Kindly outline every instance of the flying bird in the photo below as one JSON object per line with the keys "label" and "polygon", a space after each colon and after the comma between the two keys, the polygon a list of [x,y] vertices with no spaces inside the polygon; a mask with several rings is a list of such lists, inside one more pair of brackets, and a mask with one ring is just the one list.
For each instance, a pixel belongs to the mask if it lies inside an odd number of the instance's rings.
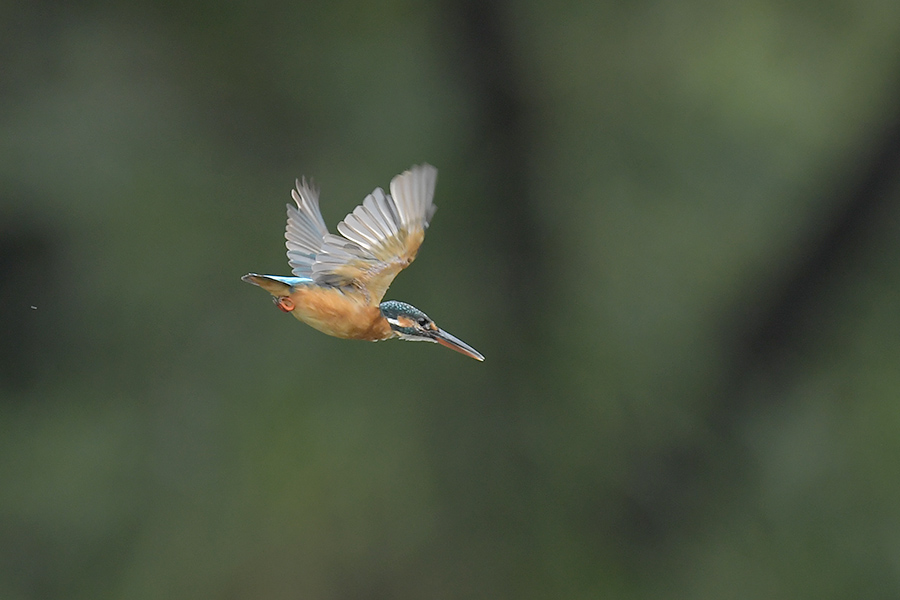
{"label": "flying bird", "polygon": [[298,180],[291,193],[296,206],[287,204],[286,248],[292,276],[245,274],[241,280],[261,287],[271,294],[277,307],[323,333],[340,338],[374,341],[396,339],[437,343],[480,361],[485,359],[477,350],[440,328],[422,311],[407,303],[382,299],[396,275],[413,262],[436,209],[433,199],[438,169],[424,163],[396,176],[390,182],[390,195],[378,187],[337,225],[339,236],[328,232],[319,208],[319,190],[304,179]]}

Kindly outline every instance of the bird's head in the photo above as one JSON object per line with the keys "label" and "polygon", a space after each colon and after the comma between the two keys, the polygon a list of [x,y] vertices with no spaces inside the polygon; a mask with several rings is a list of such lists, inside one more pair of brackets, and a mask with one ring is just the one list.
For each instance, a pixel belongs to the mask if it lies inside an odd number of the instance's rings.
{"label": "bird's head", "polygon": [[434,323],[425,313],[410,305],[399,301],[387,301],[380,304],[381,312],[399,338],[408,341],[426,341],[440,344],[482,362],[485,358],[472,347],[450,334],[437,327]]}

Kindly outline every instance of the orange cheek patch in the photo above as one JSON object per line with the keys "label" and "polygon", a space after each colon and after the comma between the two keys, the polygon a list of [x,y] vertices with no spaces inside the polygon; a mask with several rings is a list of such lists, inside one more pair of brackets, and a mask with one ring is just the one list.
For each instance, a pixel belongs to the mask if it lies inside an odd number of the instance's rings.
{"label": "orange cheek patch", "polygon": [[399,316],[397,320],[400,326],[404,328],[409,328],[414,327],[414,323],[412,319],[403,316]]}

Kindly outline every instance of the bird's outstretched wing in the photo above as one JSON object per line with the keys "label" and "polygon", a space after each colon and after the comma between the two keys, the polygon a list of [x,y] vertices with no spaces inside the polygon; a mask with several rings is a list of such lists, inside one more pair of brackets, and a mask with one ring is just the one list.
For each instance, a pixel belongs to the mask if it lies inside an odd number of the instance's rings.
{"label": "bird's outstretched wing", "polygon": [[294,275],[303,278],[313,278],[312,269],[318,255],[322,248],[324,237],[329,234],[321,214],[318,201],[319,191],[304,179],[296,181],[296,187],[291,193],[296,205],[287,204],[287,223],[285,233],[288,261]]}
{"label": "bird's outstretched wing", "polygon": [[298,209],[289,205],[286,235],[289,261],[297,277],[310,277],[319,285],[354,288],[365,295],[370,304],[378,305],[394,277],[414,260],[436,208],[433,202],[437,171],[432,165],[416,166],[392,179],[389,196],[379,187],[337,225],[340,236],[328,233],[318,209],[318,193],[301,181],[293,193]]}

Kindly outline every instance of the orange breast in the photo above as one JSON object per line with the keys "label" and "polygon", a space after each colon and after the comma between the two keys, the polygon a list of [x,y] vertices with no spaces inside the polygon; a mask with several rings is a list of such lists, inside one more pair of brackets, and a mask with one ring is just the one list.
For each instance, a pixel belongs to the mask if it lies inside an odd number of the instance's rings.
{"label": "orange breast", "polygon": [[363,296],[345,292],[335,288],[322,288],[314,286],[299,286],[289,295],[294,304],[293,316],[325,334],[341,338],[374,341],[388,339],[394,335],[387,321],[382,315],[377,306],[368,305]]}

